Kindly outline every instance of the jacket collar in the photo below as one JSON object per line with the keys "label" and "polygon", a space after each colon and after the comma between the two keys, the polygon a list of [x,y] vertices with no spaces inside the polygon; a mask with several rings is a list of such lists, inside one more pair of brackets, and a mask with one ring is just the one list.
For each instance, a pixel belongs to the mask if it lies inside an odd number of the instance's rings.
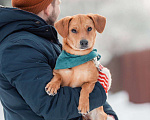
{"label": "jacket collar", "polygon": [[59,43],[57,35],[57,33],[54,27],[47,24],[43,19],[36,15],[26,11],[21,10],[16,8],[12,8],[2,7],[0,5],[0,42],[4,39],[9,35],[17,31],[27,31],[37,35],[38,36],[45,38],[48,40],[53,41],[55,43]]}

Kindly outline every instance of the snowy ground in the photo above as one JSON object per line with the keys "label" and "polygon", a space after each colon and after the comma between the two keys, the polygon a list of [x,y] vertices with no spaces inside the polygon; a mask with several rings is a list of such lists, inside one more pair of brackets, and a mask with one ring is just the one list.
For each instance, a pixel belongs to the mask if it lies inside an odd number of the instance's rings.
{"label": "snowy ground", "polygon": [[2,105],[0,103],[0,120],[4,120],[3,113]]}
{"label": "snowy ground", "polygon": [[[109,95],[108,101],[111,105],[117,114],[119,118],[119,120],[150,120],[150,103],[140,104],[134,104],[130,102],[129,102],[128,98],[128,94],[125,92],[121,92],[111,95]],[[4,120],[3,116],[2,107],[0,104],[0,120]]]}
{"label": "snowy ground", "polygon": [[129,102],[128,94],[125,92],[120,92],[113,95],[110,95],[108,99],[108,101],[111,105],[117,114],[119,118],[119,120],[150,120],[150,103],[140,104],[136,104]]}

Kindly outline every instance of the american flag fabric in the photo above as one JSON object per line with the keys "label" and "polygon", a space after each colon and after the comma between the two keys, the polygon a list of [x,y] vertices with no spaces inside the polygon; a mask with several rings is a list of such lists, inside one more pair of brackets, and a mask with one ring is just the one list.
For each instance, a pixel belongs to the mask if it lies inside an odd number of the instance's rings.
{"label": "american flag fabric", "polygon": [[108,75],[107,77],[107,73],[106,72],[108,71],[104,70],[106,71],[102,70],[106,68],[104,67],[100,64],[99,67],[99,75],[98,80],[103,87],[104,87],[106,93],[108,93],[109,87],[110,86],[109,81],[110,81]]}

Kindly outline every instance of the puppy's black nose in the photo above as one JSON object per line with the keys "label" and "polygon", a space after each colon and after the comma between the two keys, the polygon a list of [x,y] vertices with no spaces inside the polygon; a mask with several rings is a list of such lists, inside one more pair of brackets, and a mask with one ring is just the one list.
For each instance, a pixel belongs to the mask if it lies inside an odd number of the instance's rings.
{"label": "puppy's black nose", "polygon": [[88,47],[88,41],[86,40],[81,40],[80,43],[82,49],[83,47],[83,49]]}

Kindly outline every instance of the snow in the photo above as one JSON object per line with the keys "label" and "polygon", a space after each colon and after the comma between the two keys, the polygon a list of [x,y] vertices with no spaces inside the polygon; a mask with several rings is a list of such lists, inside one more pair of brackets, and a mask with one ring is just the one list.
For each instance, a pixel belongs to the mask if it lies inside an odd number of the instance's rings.
{"label": "snow", "polygon": [[[150,114],[150,103],[138,104],[136,104],[129,102],[129,98],[127,93],[123,91],[117,93],[115,94],[111,94],[110,92],[108,99],[109,104],[111,105],[117,114],[119,118],[119,120],[150,120],[150,116],[147,114]],[[0,120],[4,120],[3,115],[1,103],[0,105]]]}
{"label": "snow", "polygon": [[3,109],[1,103],[0,104],[0,120],[4,120]]}
{"label": "snow", "polygon": [[129,98],[127,93],[123,91],[121,92],[119,92],[113,95],[109,95],[108,100],[109,103],[117,114],[119,118],[119,120],[150,120],[150,116],[147,115],[150,114],[150,103],[138,104],[136,104],[129,102]]}

